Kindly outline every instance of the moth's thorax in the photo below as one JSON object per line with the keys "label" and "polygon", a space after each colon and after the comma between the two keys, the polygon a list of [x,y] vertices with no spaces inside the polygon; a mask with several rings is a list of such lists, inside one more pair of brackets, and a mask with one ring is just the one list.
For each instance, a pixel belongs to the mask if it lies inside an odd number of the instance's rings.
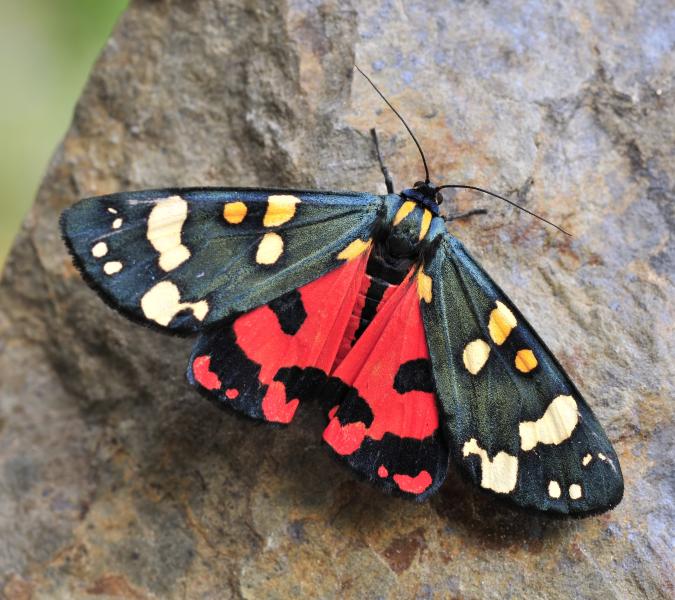
{"label": "moth's thorax", "polygon": [[412,200],[404,200],[394,215],[389,233],[384,242],[391,255],[395,257],[412,257],[418,254],[418,247],[428,234],[433,215],[429,209]]}

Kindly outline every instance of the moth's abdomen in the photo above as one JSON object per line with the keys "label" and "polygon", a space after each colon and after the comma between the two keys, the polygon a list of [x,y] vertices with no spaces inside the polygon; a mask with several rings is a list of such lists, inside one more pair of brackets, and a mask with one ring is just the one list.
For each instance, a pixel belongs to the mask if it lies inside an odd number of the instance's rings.
{"label": "moth's abdomen", "polygon": [[[405,203],[398,212],[399,216],[394,219],[395,224],[385,237],[377,242],[372,249],[368,261],[351,314],[350,320],[342,340],[333,370],[339,365],[357,341],[366,330],[382,306],[408,275],[416,262],[417,248],[420,242],[419,237],[423,230],[417,225],[422,226],[423,212],[415,209],[414,205],[410,211],[404,209]],[[397,255],[391,246],[410,249],[402,255]]]}
{"label": "moth's abdomen", "polygon": [[333,370],[340,364],[353,346],[370,324],[382,305],[398,286],[366,272],[363,276],[346,330],[332,369]]}

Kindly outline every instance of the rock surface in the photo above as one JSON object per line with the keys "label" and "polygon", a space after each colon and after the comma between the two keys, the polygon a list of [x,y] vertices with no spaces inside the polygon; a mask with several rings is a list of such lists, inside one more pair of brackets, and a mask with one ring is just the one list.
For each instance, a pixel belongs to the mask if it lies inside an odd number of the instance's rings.
{"label": "rock surface", "polygon": [[[675,15],[670,1],[628,2],[566,0],[560,3],[455,1],[222,0],[200,1],[133,1],[101,55],[6,266],[0,289],[0,585],[5,598],[603,598],[672,598],[673,367],[675,87]],[[183,375],[191,341],[166,337],[128,323],[98,300],[72,268],[56,227],[60,211],[81,197],[128,189],[175,185],[260,185],[381,191],[382,186],[367,129],[376,124],[398,187],[419,179],[422,170],[412,142],[367,84],[351,72],[354,60],[367,70],[406,116],[423,144],[436,180],[478,184],[511,195],[575,233],[571,240],[501,203],[464,193],[455,197],[455,209],[489,206],[489,214],[451,226],[527,315],[588,397],[620,454],[626,480],[626,497],[614,512],[579,522],[520,513],[486,498],[451,472],[442,493],[423,506],[387,496],[356,480],[319,443],[324,416],[306,410],[287,430],[262,426],[219,412],[188,387]]]}

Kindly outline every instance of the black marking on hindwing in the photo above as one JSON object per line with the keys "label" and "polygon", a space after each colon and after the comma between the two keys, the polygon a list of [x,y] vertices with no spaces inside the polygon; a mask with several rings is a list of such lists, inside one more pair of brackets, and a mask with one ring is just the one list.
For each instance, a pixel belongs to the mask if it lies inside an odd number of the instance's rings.
{"label": "black marking on hindwing", "polygon": [[394,389],[400,394],[412,391],[418,391],[435,393],[433,381],[430,360],[423,358],[408,361],[400,366],[396,374],[394,381]]}
{"label": "black marking on hindwing", "polygon": [[[234,320],[201,336],[195,344],[188,369],[188,380],[219,408],[230,408],[255,419],[264,419],[262,408],[262,401],[268,386],[259,382],[260,366],[249,358],[237,344],[233,326]],[[193,371],[194,359],[202,355],[210,356],[210,371],[216,374],[222,386],[216,390],[206,390],[196,381]],[[237,390],[237,398],[228,398],[225,392],[229,389]]]}
{"label": "black marking on hindwing", "polygon": [[268,303],[269,308],[274,312],[284,333],[288,335],[295,335],[299,330],[307,317],[307,313],[303,304],[301,295],[298,290],[293,290]]}

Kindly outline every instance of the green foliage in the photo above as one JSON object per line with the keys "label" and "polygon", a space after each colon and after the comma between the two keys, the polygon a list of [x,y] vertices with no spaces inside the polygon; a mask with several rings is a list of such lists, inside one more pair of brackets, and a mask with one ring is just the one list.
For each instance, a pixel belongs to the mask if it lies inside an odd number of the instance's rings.
{"label": "green foliage", "polygon": [[0,179],[4,192],[0,197],[0,266],[22,218],[30,205],[48,160],[69,124],[73,108],[92,65],[119,15],[126,8],[127,0],[24,0],[20,2],[0,2],[0,72],[3,78],[3,92],[0,96],[0,134],[4,142],[0,150]]}

